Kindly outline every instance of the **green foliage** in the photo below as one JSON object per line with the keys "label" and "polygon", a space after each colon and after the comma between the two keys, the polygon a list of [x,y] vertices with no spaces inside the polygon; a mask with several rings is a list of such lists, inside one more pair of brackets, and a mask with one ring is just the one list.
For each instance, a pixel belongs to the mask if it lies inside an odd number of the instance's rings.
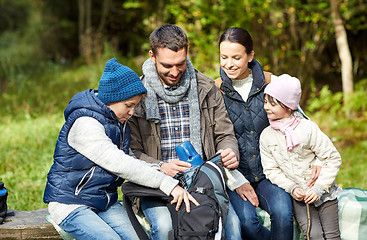
{"label": "green foliage", "polygon": [[330,112],[330,114],[335,115],[342,109],[342,102],[343,94],[340,92],[334,94],[329,90],[329,86],[325,84],[319,92],[319,96],[316,95],[316,92],[312,92],[311,96],[309,101],[308,110],[309,111],[313,113],[317,112],[321,113]]}
{"label": "green foliage", "polygon": [[355,84],[355,91],[347,96],[348,100],[348,105],[343,104],[343,92],[338,92],[334,93],[330,90],[328,85],[324,85],[318,93],[313,88],[313,91],[308,102],[308,111],[318,116],[327,113],[340,117],[351,112],[358,115],[363,116],[367,116],[367,100],[366,96],[367,92],[367,79],[365,79],[360,81]]}
{"label": "green foliage", "polygon": [[365,79],[360,81],[355,84],[355,89],[354,93],[353,93],[348,96],[347,95],[348,101],[348,105],[343,107],[344,108],[346,112],[350,111],[358,113],[367,113],[367,97],[366,99],[367,93],[367,79]]}

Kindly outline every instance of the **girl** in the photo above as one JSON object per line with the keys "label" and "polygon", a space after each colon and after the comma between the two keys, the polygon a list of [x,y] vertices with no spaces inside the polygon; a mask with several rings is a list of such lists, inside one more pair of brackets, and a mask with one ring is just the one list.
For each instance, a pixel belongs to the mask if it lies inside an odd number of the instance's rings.
{"label": "girl", "polygon": [[[270,74],[265,76],[260,65],[254,58],[253,42],[249,33],[245,30],[241,28],[230,28],[221,35],[219,42],[221,71],[220,72],[220,78],[216,80],[217,84],[222,92],[226,107],[235,130],[240,152],[240,157],[238,169],[244,176],[249,181],[236,189],[236,191],[227,191],[231,202],[241,222],[242,233],[245,239],[262,239],[293,240],[293,221],[292,204],[290,196],[282,189],[275,185],[265,178],[261,164],[259,144],[259,137],[264,128],[270,125],[263,107],[264,103],[263,93],[265,84],[270,81]],[[271,218],[271,231],[263,226],[256,212],[256,207],[259,207],[268,212]]]}
{"label": "girl", "polygon": [[[264,105],[270,124],[262,133],[260,137],[260,146],[263,170],[266,176],[272,183],[277,185],[289,193],[293,198],[293,205],[295,216],[304,233],[309,233],[312,239],[340,239],[340,235],[338,221],[338,206],[337,195],[341,188],[335,184],[335,178],[337,174],[341,163],[341,159],[340,155],[330,140],[319,128],[314,122],[295,116],[294,112],[298,107],[301,95],[301,86],[299,80],[286,74],[277,77],[273,77],[271,83],[265,88]],[[307,184],[311,175],[311,168],[317,158],[323,163],[323,167],[318,178],[313,186],[309,187]],[[310,226],[307,221],[307,214],[312,218]]]}
{"label": "girl", "polygon": [[178,181],[166,175],[152,166],[130,156],[129,157],[130,132],[126,122],[133,113],[135,107],[147,91],[136,73],[127,67],[118,63],[117,59],[113,58],[107,62],[102,76],[99,83],[98,91],[90,89],[76,94],[71,100],[64,112],[66,121],[60,132],[55,149],[54,162],[48,174],[46,187],[44,195],[44,202],[48,204],[48,210],[53,220],[65,231],[77,239],[138,239],[124,207],[117,200],[117,189],[126,179],[152,188],[159,188],[168,195],[170,194],[175,198],[171,203],[177,202],[178,207],[184,200],[187,211],[190,211],[189,200],[199,204],[187,192],[177,185]]}

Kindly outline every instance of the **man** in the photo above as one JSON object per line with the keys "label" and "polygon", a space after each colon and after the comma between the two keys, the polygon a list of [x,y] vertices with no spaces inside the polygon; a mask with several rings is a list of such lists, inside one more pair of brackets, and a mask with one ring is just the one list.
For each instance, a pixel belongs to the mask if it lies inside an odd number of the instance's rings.
{"label": "man", "polygon": [[[221,155],[226,174],[226,185],[233,190],[247,181],[237,170],[229,170],[238,167],[238,145],[234,133],[232,124],[228,116],[221,94],[215,84],[214,80],[195,70],[187,56],[188,52],[188,41],[185,32],[176,25],[166,25],[158,28],[150,36],[151,49],[149,53],[150,57],[143,65],[143,81],[148,91],[146,99],[142,100],[136,108],[130,123],[132,139],[131,147],[136,157],[147,162],[158,164],[164,173],[170,176],[174,176],[190,167],[190,164],[179,160],[175,151],[175,146],[187,140],[191,142],[196,150],[205,161],[219,152]],[[172,228],[169,212],[164,203],[150,198],[143,198],[141,208],[151,224],[152,239],[167,239],[168,233]],[[227,239],[241,239],[239,220],[231,205],[225,227]]]}

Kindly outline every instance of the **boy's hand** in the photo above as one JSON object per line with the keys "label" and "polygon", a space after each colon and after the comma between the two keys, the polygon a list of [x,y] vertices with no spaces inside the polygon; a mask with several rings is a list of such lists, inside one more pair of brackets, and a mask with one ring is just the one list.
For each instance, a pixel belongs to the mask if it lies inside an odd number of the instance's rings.
{"label": "boy's hand", "polygon": [[256,194],[253,188],[250,183],[246,183],[237,188],[236,189],[237,194],[245,201],[249,200],[255,207],[257,207],[259,206],[259,202]]}
{"label": "boy's hand", "polygon": [[179,160],[180,159],[174,159],[174,160],[168,163],[163,163],[161,166],[161,168],[165,174],[169,176],[174,177],[177,173],[182,172],[191,167],[191,164],[187,162]]}
{"label": "boy's hand", "polygon": [[311,204],[317,201],[319,198],[316,192],[317,191],[311,190],[309,190],[304,199],[305,203],[307,204]]}
{"label": "boy's hand", "polygon": [[304,200],[304,199],[306,195],[303,189],[299,188],[295,188],[293,191],[292,195],[294,196],[292,197],[298,201],[300,201]]}
{"label": "boy's hand", "polygon": [[221,155],[223,166],[229,169],[230,169],[236,168],[239,164],[239,163],[235,154],[232,149],[228,148],[224,149],[224,150],[222,149],[218,150],[217,154],[218,153],[222,154]]}
{"label": "boy's hand", "polygon": [[171,202],[171,204],[177,203],[176,207],[176,211],[178,211],[182,203],[183,200],[184,202],[186,207],[186,211],[189,212],[190,212],[190,201],[194,203],[197,206],[199,206],[199,204],[196,200],[196,199],[191,196],[187,191],[178,185],[171,191],[171,195],[172,195],[174,199]]}

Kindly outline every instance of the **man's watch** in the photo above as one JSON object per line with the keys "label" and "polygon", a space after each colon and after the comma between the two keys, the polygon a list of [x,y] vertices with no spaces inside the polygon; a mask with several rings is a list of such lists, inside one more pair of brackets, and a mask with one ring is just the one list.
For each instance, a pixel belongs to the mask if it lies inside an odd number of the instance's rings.
{"label": "man's watch", "polygon": [[162,161],[158,163],[158,165],[161,169],[161,167],[164,162]]}

